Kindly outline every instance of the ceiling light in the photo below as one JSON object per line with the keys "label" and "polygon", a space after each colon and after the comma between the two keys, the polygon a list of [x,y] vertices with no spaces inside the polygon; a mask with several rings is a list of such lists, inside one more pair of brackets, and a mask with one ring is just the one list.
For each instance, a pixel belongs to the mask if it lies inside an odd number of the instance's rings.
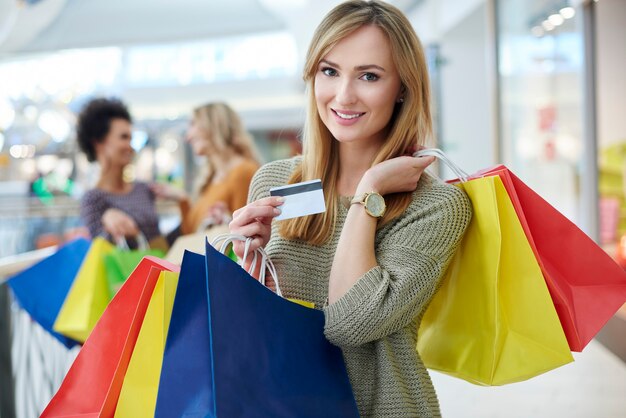
{"label": "ceiling light", "polygon": [[561,9],[560,8],[559,14],[565,19],[569,19],[575,16],[576,11],[575,10],[573,7],[565,7]]}
{"label": "ceiling light", "polygon": [[559,14],[553,14],[548,17],[548,21],[554,25],[555,26],[559,26],[564,22],[564,18]]}
{"label": "ceiling light", "polygon": [[555,26],[549,21],[548,20],[544,20],[542,23],[542,27],[547,31],[549,31],[553,30]]}

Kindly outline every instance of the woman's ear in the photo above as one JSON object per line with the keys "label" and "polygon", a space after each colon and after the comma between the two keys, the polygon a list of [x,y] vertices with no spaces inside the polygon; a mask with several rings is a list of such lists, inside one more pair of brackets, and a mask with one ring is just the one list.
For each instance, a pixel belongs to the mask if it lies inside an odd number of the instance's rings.
{"label": "woman's ear", "polygon": [[405,99],[405,92],[406,90],[404,86],[405,85],[401,86],[401,87],[396,99],[396,103],[403,103]]}

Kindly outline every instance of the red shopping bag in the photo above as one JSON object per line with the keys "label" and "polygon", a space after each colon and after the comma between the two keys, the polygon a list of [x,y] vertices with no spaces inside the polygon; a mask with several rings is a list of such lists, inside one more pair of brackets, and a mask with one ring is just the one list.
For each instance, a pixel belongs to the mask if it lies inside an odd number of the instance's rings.
{"label": "red shopping bag", "polygon": [[79,417],[84,418],[113,417],[124,377],[151,296],[161,271],[179,271],[179,267],[160,259],[148,256],[143,259],[131,274],[105,311],[79,353],[59,389],[40,417]]}
{"label": "red shopping bag", "polygon": [[481,177],[487,175],[498,175],[502,180],[512,201],[530,244],[541,268],[570,347],[571,351],[581,351],[615,313],[626,301],[626,272],[601,248],[580,229],[524,183],[502,164],[493,168],[482,171],[471,177]]}

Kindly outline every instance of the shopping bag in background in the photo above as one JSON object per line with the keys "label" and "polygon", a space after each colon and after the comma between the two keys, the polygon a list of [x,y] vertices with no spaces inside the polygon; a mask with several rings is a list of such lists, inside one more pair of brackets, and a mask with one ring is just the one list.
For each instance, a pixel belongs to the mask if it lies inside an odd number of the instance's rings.
{"label": "shopping bag in background", "polygon": [[484,171],[478,175],[498,175],[502,180],[509,194],[527,237],[542,270],[570,347],[571,351],[581,351],[626,301],[626,272],[601,248],[574,224],[531,189],[503,165]]}
{"label": "shopping bag in background", "polygon": [[426,311],[419,330],[417,349],[427,367],[482,385],[501,385],[527,379],[573,361],[569,347],[540,268],[500,177],[490,176],[457,184],[467,193],[472,203],[474,213],[465,235],[445,275],[441,286]]}
{"label": "shopping bag in background", "polygon": [[191,252],[185,252],[184,254],[164,352],[154,418],[185,417],[206,417],[213,411],[212,368],[210,356],[210,334],[208,318],[208,298],[206,284],[206,276],[205,257]]}
{"label": "shopping bag in background", "polygon": [[141,327],[123,382],[118,402],[115,411],[115,418],[127,418],[154,417],[155,408],[164,350],[178,281],[178,273],[162,271],[156,284]]}
{"label": "shopping bag in background", "polygon": [[77,344],[77,341],[59,334],[53,331],[53,325],[56,319],[90,246],[90,241],[80,238],[61,246],[55,253],[8,279],[7,283],[11,288],[18,303],[33,319],[64,345],[69,348]]}
{"label": "shopping bag in background", "polygon": [[111,302],[77,356],[60,387],[40,417],[109,417],[113,416],[130,358],[155,286],[161,271],[176,271],[178,268],[170,263],[151,257],[146,257],[140,263]]}
{"label": "shopping bag in background", "polygon": [[166,254],[161,249],[152,249],[143,235],[139,234],[137,241],[140,247],[137,249],[130,249],[125,239],[120,240],[116,248],[104,255],[104,263],[106,272],[106,276],[109,289],[111,295],[115,295],[124,282],[144,256],[149,256],[162,257]]}
{"label": "shopping bag in background", "polygon": [[148,241],[148,246],[150,249],[162,251],[163,255],[167,253],[169,249],[169,245],[167,241],[166,237],[162,236],[163,235],[158,235]]}
{"label": "shopping bag in background", "polygon": [[222,234],[227,234],[229,230],[227,223],[213,226],[207,229],[203,229],[195,233],[180,236],[176,239],[165,257],[166,260],[176,264],[181,264],[185,250],[200,254],[204,254],[204,247],[207,240],[210,242],[216,237]]}
{"label": "shopping bag in background", "polygon": [[91,245],[77,274],[54,324],[53,329],[57,332],[81,342],[85,341],[109,303],[111,297],[106,279],[106,272],[104,264],[104,256],[114,250],[114,246],[102,237],[97,237],[92,240]]}

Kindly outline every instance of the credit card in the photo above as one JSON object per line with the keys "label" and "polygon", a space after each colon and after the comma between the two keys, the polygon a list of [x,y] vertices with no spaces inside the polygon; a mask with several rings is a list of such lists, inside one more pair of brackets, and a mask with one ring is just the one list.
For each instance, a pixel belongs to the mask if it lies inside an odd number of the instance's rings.
{"label": "credit card", "polygon": [[325,212],[325,205],[321,179],[309,181],[277,187],[270,188],[270,196],[281,196],[285,198],[285,202],[279,207],[281,214],[273,219],[282,220]]}

